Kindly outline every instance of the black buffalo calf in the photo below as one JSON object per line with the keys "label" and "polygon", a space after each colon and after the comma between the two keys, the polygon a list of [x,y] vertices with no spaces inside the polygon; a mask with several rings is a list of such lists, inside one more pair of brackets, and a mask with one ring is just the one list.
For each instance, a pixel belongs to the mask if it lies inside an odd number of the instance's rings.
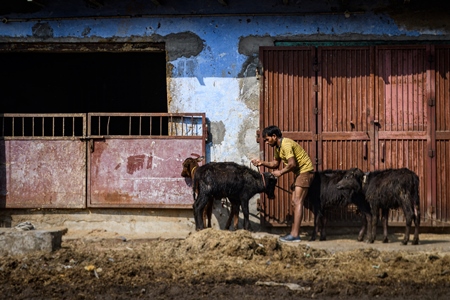
{"label": "black buffalo calf", "polygon": [[[189,157],[184,160],[182,164],[183,168],[181,176],[186,178],[190,178],[194,181],[195,172],[199,167],[199,162],[203,161],[204,156],[195,155],[195,158]],[[234,205],[232,204],[230,213],[225,226],[225,229],[229,230],[232,222],[233,222],[233,230],[238,230],[239,212],[239,205]],[[208,201],[203,211],[202,215],[204,227],[211,228],[211,224],[213,205],[213,201]],[[198,192],[197,187],[193,185],[193,196],[196,200]],[[214,200],[220,200],[219,198]]]}
{"label": "black buffalo calf", "polygon": [[338,189],[350,190],[357,191],[361,190],[371,207],[372,217],[372,223],[368,231],[370,235],[369,242],[373,243],[376,235],[377,224],[380,208],[382,212],[383,235],[384,234],[383,242],[387,244],[388,240],[387,234],[389,210],[392,209],[402,208],[406,221],[406,229],[404,238],[402,244],[406,245],[409,240],[411,224],[414,219],[415,229],[414,238],[411,244],[419,244],[419,238],[420,214],[419,191],[419,178],[414,172],[406,168],[382,170],[364,173],[358,168],[354,168],[347,171],[343,178],[337,185]]}
{"label": "black buffalo calf", "polygon": [[307,208],[313,211],[314,215],[314,229],[310,240],[314,241],[320,228],[320,240],[326,240],[326,232],[325,228],[327,223],[326,214],[327,210],[338,207],[345,207],[353,203],[357,208],[362,217],[362,227],[359,232],[358,241],[363,241],[367,228],[367,224],[370,224],[372,217],[369,205],[362,194],[358,191],[339,189],[336,186],[339,181],[343,178],[346,172],[345,170],[326,170],[316,172],[313,180],[308,190],[308,194],[304,204]]}
{"label": "black buffalo calf", "polygon": [[[194,176],[196,171],[199,166],[199,162],[203,161],[204,157],[205,156],[194,155],[196,156],[195,158],[191,157],[186,158],[183,162],[182,165],[183,169],[182,170],[181,176],[186,178],[190,178],[193,182]],[[203,212],[203,218],[204,226],[209,228],[211,227],[211,223],[213,204],[212,202],[208,202]],[[194,199],[197,192],[196,188],[193,185],[193,191]],[[195,154],[190,154],[193,155]]]}
{"label": "black buffalo calf", "polygon": [[212,162],[199,167],[195,172],[193,184],[197,191],[197,198],[194,197],[194,214],[197,230],[203,229],[204,223],[202,220],[202,213],[206,205],[216,199],[228,198],[232,205],[233,214],[237,213],[234,210],[240,206],[243,212],[244,218],[243,226],[245,230],[250,230],[249,215],[249,201],[255,194],[264,192],[272,199],[275,197],[274,192],[277,180],[273,174],[267,172],[261,173],[247,167],[231,162]]}

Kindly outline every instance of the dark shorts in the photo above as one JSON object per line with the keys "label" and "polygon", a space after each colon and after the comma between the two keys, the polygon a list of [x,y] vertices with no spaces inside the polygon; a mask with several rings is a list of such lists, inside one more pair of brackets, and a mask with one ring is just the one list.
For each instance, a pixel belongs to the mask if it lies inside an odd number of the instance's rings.
{"label": "dark shorts", "polygon": [[314,177],[314,171],[309,171],[311,172],[307,172],[301,173],[296,177],[294,182],[291,187],[293,189],[295,189],[295,186],[298,186],[304,188],[309,188],[311,184]]}

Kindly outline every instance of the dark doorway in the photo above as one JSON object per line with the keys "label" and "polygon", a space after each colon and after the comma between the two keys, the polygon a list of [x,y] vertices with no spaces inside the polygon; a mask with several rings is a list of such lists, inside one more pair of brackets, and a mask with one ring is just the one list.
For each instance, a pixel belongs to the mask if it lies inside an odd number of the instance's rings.
{"label": "dark doorway", "polygon": [[2,70],[0,77],[1,96],[0,113],[76,113],[99,112],[167,112],[166,69],[165,52],[109,52],[68,53],[28,52],[0,53],[0,63]]}

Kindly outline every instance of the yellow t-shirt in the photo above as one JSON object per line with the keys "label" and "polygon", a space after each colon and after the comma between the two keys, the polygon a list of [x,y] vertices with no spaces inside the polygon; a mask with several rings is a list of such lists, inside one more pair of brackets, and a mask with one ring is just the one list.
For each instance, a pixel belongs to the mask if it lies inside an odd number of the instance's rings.
{"label": "yellow t-shirt", "polygon": [[288,159],[295,156],[298,166],[293,171],[296,176],[302,173],[307,172],[315,170],[314,169],[312,162],[309,156],[303,148],[297,143],[293,140],[288,138],[282,138],[281,145],[279,148],[275,146],[275,154],[274,152],[275,159],[281,158],[285,165],[289,164],[288,163]]}

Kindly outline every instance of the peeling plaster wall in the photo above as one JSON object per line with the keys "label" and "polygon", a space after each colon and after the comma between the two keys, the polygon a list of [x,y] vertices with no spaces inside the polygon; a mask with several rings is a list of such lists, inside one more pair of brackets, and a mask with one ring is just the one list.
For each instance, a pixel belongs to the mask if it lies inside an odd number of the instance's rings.
{"label": "peeling plaster wall", "polygon": [[[260,155],[256,135],[259,125],[259,85],[255,70],[258,63],[258,51],[260,46],[272,46],[276,40],[291,41],[361,41],[380,40],[403,41],[450,40],[450,9],[435,4],[434,10],[427,8],[426,14],[420,14],[420,9],[405,5],[402,1],[306,1],[290,1],[288,6],[282,6],[282,1],[262,1],[256,9],[272,13],[276,8],[281,12],[305,12],[304,14],[283,16],[232,15],[246,10],[231,5],[227,8],[217,7],[217,1],[194,1],[188,5],[203,5],[204,11],[197,7],[193,8],[183,3],[176,6],[169,0],[161,7],[147,7],[151,1],[138,8],[119,3],[116,7],[106,7],[112,16],[122,14],[139,14],[139,17],[121,18],[87,18],[76,20],[72,16],[91,16],[97,12],[91,8],[79,7],[75,10],[54,6],[40,12],[27,15],[7,15],[7,22],[0,24],[0,43],[17,42],[96,42],[121,41],[166,42],[169,112],[205,112],[210,124],[211,140],[207,148],[207,161],[232,161],[248,165],[251,158]],[[184,10],[206,15],[194,17],[176,15],[181,6]],[[345,2],[350,4],[348,10],[362,12],[347,15],[332,12],[346,10],[340,6]],[[72,18],[53,19],[49,16],[67,16]],[[425,7],[432,6],[433,0],[424,3]],[[211,15],[218,12],[228,14],[223,16]],[[157,17],[158,13],[167,13],[165,17]],[[39,18],[45,16],[50,18],[40,20],[27,18]],[[14,22],[14,18],[22,18],[21,22]],[[250,5],[255,2],[239,1]]]}
{"label": "peeling plaster wall", "polygon": [[[420,27],[404,14],[405,6],[385,6],[386,12],[376,5],[368,11],[366,6],[353,4],[355,12],[362,6],[366,11],[364,13],[352,14],[348,17],[342,14],[308,14],[296,16],[244,16],[170,17],[110,18],[100,19],[36,20],[13,22],[15,15],[7,16],[8,23],[0,25],[0,42],[17,41],[46,42],[70,41],[75,43],[79,41],[132,41],[165,42],[168,60],[168,86],[169,112],[204,112],[211,123],[212,142],[207,147],[207,160],[212,161],[234,161],[240,163],[248,163],[252,156],[258,155],[259,149],[255,136],[259,123],[259,83],[255,78],[255,69],[258,63],[258,47],[273,45],[275,40],[294,41],[385,40],[448,39],[449,35],[444,30],[449,28],[450,18],[444,18],[449,14],[438,10],[439,21],[431,17],[433,13],[427,10],[427,18],[431,21],[420,19]],[[340,2],[328,1],[324,2],[304,1],[304,9],[327,11],[334,8],[339,9]],[[85,12],[79,9],[75,12],[81,16],[91,15],[92,8],[85,7]],[[121,6],[108,8],[115,13],[129,14],[130,8],[120,12]],[[64,16],[69,14],[68,10],[52,11],[52,15]],[[418,14],[413,10],[410,15],[417,20]],[[215,5],[210,8],[212,12],[221,8]],[[31,18],[40,16],[32,13]],[[39,13],[45,16],[45,10]],[[169,10],[170,6],[161,9]]]}

